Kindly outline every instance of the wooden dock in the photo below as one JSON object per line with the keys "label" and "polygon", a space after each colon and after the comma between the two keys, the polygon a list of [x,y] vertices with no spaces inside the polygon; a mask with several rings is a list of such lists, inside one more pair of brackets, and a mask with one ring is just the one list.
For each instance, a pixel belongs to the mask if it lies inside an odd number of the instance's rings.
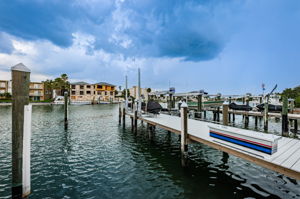
{"label": "wooden dock", "polygon": [[[278,140],[278,151],[271,155],[255,150],[235,144],[218,139],[209,136],[210,127],[221,129],[228,131],[237,131],[236,127],[231,127],[192,119],[188,119],[187,137],[189,143],[194,142],[199,142],[219,150],[236,156],[261,166],[283,174],[292,178],[300,180],[300,140],[282,137]],[[125,114],[131,117],[132,121],[136,116],[136,120],[141,120],[153,126],[156,126],[171,132],[178,134],[182,134],[181,117],[162,114],[155,116],[151,116],[144,114],[139,116],[135,115],[131,112],[126,112]],[[238,131],[242,131],[245,133],[253,133],[254,131],[242,129],[238,129]],[[274,135],[261,133],[264,136],[272,136]]]}

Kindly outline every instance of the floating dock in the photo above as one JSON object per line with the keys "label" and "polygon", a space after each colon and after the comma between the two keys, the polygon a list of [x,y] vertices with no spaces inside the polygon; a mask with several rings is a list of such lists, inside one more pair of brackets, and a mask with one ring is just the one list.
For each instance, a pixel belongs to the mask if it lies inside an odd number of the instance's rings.
{"label": "floating dock", "polygon": [[[254,131],[248,130],[202,121],[191,119],[187,119],[187,136],[188,142],[198,142],[209,146],[216,149],[236,156],[261,166],[283,174],[292,178],[300,180],[300,140],[278,136],[271,134],[261,133]],[[252,136],[251,134],[255,135],[260,139],[276,141],[275,151],[270,154],[251,148],[239,144],[226,141],[210,135],[211,129],[217,129],[221,131],[232,132],[237,132],[240,134]],[[138,116],[132,112],[125,112],[124,116],[127,115],[134,119],[143,121],[151,125],[156,126],[176,134],[182,134],[182,121],[180,117],[163,114],[152,116],[145,114]]]}

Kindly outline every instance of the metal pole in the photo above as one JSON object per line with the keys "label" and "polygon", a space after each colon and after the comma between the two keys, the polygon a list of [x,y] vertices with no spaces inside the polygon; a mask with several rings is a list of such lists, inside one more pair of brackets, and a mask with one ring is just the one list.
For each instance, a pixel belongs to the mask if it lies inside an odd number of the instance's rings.
{"label": "metal pole", "polygon": [[138,97],[137,104],[138,102],[137,109],[138,113],[142,112],[141,111],[141,81],[140,68],[138,68]]}
{"label": "metal pole", "polygon": [[16,65],[11,68],[12,74],[12,198],[21,198],[22,196],[23,185],[22,184],[23,178],[22,180],[23,173],[22,169],[23,165],[23,145],[24,123],[24,106],[29,104],[29,96],[30,74],[30,70],[24,65],[21,63]]}

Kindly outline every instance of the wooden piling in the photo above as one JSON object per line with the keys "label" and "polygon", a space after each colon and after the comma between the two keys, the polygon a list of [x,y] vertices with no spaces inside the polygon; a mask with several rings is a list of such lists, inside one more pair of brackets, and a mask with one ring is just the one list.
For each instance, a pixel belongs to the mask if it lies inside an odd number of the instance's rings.
{"label": "wooden piling", "polygon": [[295,136],[298,132],[298,121],[296,118],[294,121],[294,134]]}
{"label": "wooden piling", "polygon": [[263,119],[264,117],[264,131],[267,131],[268,129],[268,102],[266,101],[264,105],[264,114]]}
{"label": "wooden piling", "polygon": [[206,110],[204,110],[204,116],[203,116],[205,120],[206,118]]}
{"label": "wooden piling", "polygon": [[289,128],[288,123],[289,125],[288,116],[288,100],[286,96],[283,96],[282,101],[283,101],[282,112],[282,135],[284,136],[288,136],[289,134]]}
{"label": "wooden piling", "polygon": [[200,112],[202,111],[202,95],[198,95],[197,98],[198,101],[197,106],[197,111]]}
{"label": "wooden piling", "polygon": [[134,128],[135,134],[137,131],[137,124],[138,116],[138,112],[136,109],[134,112]]}
{"label": "wooden piling", "polygon": [[[126,108],[123,107],[122,118],[123,116],[123,128],[125,128],[126,116]],[[125,104],[126,104],[126,103],[125,102]]]}
{"label": "wooden piling", "polygon": [[255,128],[257,128],[258,122],[258,116],[255,116]]}
{"label": "wooden piling", "polygon": [[217,110],[217,121],[220,122],[220,107],[218,107]]}
{"label": "wooden piling", "polygon": [[121,103],[119,101],[119,125],[121,125],[122,113]]}
{"label": "wooden piling", "polygon": [[69,128],[68,127],[68,92],[64,92],[64,121],[65,129]]}
{"label": "wooden piling", "polygon": [[186,166],[186,162],[188,147],[187,141],[188,137],[187,135],[188,131],[188,123],[187,110],[187,106],[181,106],[181,147],[182,161],[182,165],[185,166]]}
{"label": "wooden piling", "polygon": [[29,104],[29,91],[30,75],[30,71],[27,67],[20,63],[20,64],[16,65],[11,68],[12,80],[12,198],[21,198],[22,196],[23,184],[22,186],[23,174],[23,169],[22,171],[23,163],[23,145],[24,123],[24,106]]}
{"label": "wooden piling", "polygon": [[246,115],[245,114],[244,123],[245,128],[248,128],[249,124],[249,117],[250,116]]}
{"label": "wooden piling", "polygon": [[223,103],[223,125],[228,125],[228,114],[229,104],[227,103]]}

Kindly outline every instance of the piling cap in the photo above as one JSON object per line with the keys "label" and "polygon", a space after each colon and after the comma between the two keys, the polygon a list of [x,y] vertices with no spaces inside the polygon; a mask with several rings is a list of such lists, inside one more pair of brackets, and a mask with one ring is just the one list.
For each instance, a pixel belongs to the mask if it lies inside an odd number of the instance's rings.
{"label": "piling cap", "polygon": [[187,103],[186,102],[182,102],[181,106],[179,107],[183,108],[188,107]]}
{"label": "piling cap", "polygon": [[11,68],[12,71],[15,71],[28,72],[30,73],[31,72],[29,68],[28,68],[22,63],[20,63],[12,67]]}

